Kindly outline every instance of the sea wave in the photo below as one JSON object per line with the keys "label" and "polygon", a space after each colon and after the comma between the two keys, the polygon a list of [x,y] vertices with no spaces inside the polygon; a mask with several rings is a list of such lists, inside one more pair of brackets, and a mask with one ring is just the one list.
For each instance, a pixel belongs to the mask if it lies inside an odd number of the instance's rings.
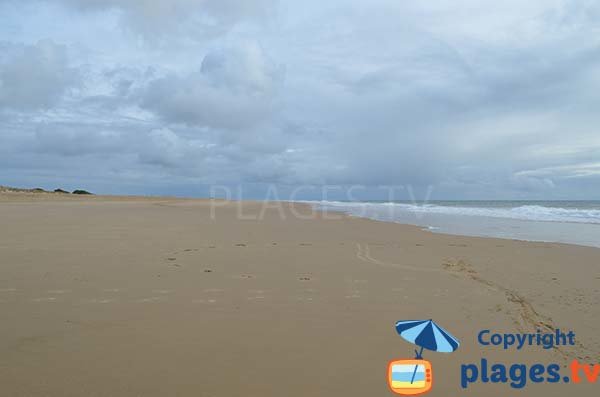
{"label": "sea wave", "polygon": [[309,203],[315,204],[322,208],[335,209],[347,212],[352,215],[368,217],[379,214],[384,217],[390,216],[396,209],[399,213],[411,213],[423,216],[430,214],[500,218],[530,221],[558,222],[579,223],[600,224],[600,209],[588,209],[551,207],[540,205],[524,205],[513,207],[487,207],[465,206],[447,206],[431,204],[425,204],[421,205],[391,202],[383,203],[361,202],[321,201],[314,201]]}

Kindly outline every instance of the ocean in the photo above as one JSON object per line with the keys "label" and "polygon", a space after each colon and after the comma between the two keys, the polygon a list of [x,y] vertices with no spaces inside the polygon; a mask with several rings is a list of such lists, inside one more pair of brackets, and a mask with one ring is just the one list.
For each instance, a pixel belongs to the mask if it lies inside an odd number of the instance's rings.
{"label": "ocean", "polygon": [[311,201],[311,203],[324,210],[345,212],[353,216],[362,217],[378,220],[416,225],[433,232],[472,236],[494,237],[532,241],[557,242],[600,247],[600,201],[430,201],[424,204],[407,201],[380,202]]}

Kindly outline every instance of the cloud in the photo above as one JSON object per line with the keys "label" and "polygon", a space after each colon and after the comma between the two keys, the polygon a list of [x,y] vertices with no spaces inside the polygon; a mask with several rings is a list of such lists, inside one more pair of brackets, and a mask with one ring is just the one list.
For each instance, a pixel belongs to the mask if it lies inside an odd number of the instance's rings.
{"label": "cloud", "polygon": [[12,51],[0,61],[0,109],[5,108],[26,111],[49,108],[56,104],[69,88],[73,87],[79,82],[77,73],[74,69],[69,67],[67,53],[65,46],[56,44],[51,40],[38,41],[35,45],[19,46],[11,46]]}
{"label": "cloud", "polygon": [[[277,0],[59,0],[57,1],[70,9],[83,12],[116,12],[120,14],[123,27],[151,38],[158,36],[170,36],[183,33],[192,37],[199,38],[223,34],[238,25],[246,23],[262,23],[273,13]],[[45,0],[25,0],[25,1],[40,4]],[[12,0],[3,0],[8,3]]]}
{"label": "cloud", "polygon": [[596,162],[592,163],[584,163],[572,164],[561,166],[548,167],[531,170],[526,170],[518,172],[515,176],[517,177],[530,178],[542,178],[547,179],[551,177],[556,179],[563,178],[581,178],[596,177],[600,176],[600,162]]}
{"label": "cloud", "polygon": [[243,128],[250,129],[271,115],[275,106],[275,96],[283,78],[283,69],[274,64],[256,43],[244,43],[231,48],[220,49],[210,52],[204,57],[199,70],[188,75],[180,76],[173,74],[152,81],[143,95],[141,106],[153,111],[167,121],[173,123],[183,123],[205,127],[237,129]]}
{"label": "cloud", "polygon": [[[10,176],[79,174],[83,181],[91,174],[107,186],[155,185],[199,183],[361,184],[366,186],[410,184],[425,191],[431,185],[438,198],[600,197],[595,166],[600,148],[597,129],[600,75],[597,32],[598,3],[586,1],[506,1],[491,10],[477,0],[422,2],[335,0],[327,2],[201,0],[149,1],[61,1],[62,7],[36,1],[39,13],[27,13],[22,2],[11,1],[10,28],[0,28],[9,40],[0,44],[0,69],[2,85],[0,121],[1,163]],[[68,47],[36,43],[47,37]],[[71,78],[76,69],[86,84]]]}
{"label": "cloud", "polygon": [[238,20],[243,18],[262,17],[266,16],[268,8],[276,3],[269,0],[253,0],[249,1],[243,0],[58,0],[72,7],[83,10],[100,10],[110,8],[120,8],[129,12],[137,14],[141,17],[158,18],[188,17],[191,12],[195,11],[202,14],[207,14],[221,20]]}
{"label": "cloud", "polygon": [[184,138],[167,128],[153,129],[148,133],[143,142],[139,142],[138,153],[140,161],[144,164],[162,167],[177,171],[188,168],[188,172],[195,169],[205,158],[211,154],[209,149],[214,146],[197,139]]}
{"label": "cloud", "polygon": [[116,154],[127,150],[122,133],[115,129],[109,128],[99,128],[95,125],[88,125],[81,123],[39,123],[33,136],[31,148],[37,153],[52,154],[65,157],[75,157],[93,154]]}

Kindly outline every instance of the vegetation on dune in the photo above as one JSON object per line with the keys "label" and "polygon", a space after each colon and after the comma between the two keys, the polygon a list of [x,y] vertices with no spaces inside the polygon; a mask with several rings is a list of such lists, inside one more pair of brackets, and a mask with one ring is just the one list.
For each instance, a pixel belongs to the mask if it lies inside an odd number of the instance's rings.
{"label": "vegetation on dune", "polygon": [[[6,186],[0,185],[0,193],[5,192],[26,193],[30,193],[43,194],[41,193],[50,194],[70,194],[68,191],[58,188],[53,191],[48,191],[44,189],[40,188],[27,189],[21,188],[17,188]],[[72,194],[83,195],[94,195],[90,192],[82,189],[77,189],[72,192]]]}

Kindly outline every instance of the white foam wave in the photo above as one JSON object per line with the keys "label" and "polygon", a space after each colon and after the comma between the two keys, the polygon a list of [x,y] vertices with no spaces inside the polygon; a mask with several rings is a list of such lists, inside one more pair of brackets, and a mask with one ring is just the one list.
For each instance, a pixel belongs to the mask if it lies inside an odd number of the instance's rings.
{"label": "white foam wave", "polygon": [[375,215],[380,211],[382,215],[391,211],[396,211],[421,215],[434,214],[460,216],[470,216],[500,218],[533,221],[600,224],[600,209],[587,209],[552,207],[548,207],[540,205],[525,205],[514,207],[501,207],[447,206],[431,204],[417,205],[391,202],[385,203],[353,202],[325,201],[314,201],[313,203],[323,208],[336,209],[348,212],[353,215],[370,217],[365,212]]}

